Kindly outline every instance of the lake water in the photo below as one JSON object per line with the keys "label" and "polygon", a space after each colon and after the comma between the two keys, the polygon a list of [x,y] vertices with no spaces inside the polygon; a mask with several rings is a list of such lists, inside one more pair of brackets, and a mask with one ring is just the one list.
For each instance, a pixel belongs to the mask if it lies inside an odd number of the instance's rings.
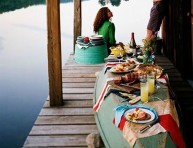
{"label": "lake water", "polygon": [[[0,148],[18,148],[22,146],[32,127],[48,95],[48,88],[47,49],[47,42],[46,5],[37,5],[20,9],[0,14]],[[150,8],[152,4],[152,0],[147,0],[143,1],[139,0],[133,1],[122,1],[119,7],[113,6],[109,4],[107,6],[110,8],[114,15],[112,20],[115,24],[116,28],[116,38],[117,42],[129,43],[131,34],[131,32],[135,32],[135,37],[137,44],[142,44],[142,38],[144,38],[146,34],[146,26],[148,21]],[[73,2],[61,3],[60,11],[61,15],[61,32],[62,54],[62,62],[65,63],[73,48]],[[82,1],[82,35],[87,36],[93,35],[92,27],[95,16],[99,8],[101,7],[96,0]]]}

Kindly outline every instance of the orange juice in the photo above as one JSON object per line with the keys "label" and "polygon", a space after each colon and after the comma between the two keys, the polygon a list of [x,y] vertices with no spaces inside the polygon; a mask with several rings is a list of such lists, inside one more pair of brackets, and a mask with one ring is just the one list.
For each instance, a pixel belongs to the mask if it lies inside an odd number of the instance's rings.
{"label": "orange juice", "polygon": [[154,74],[150,74],[152,75],[147,75],[148,91],[150,95],[154,93],[155,83],[155,78]]}
{"label": "orange juice", "polygon": [[141,97],[141,101],[144,103],[148,102],[148,89],[147,82],[140,82],[140,91]]}

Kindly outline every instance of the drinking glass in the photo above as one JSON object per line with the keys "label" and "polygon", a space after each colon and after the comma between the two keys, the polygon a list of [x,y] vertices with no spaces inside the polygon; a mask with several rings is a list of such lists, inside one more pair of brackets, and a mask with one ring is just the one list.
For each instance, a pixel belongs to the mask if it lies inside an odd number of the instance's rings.
{"label": "drinking glass", "polygon": [[147,103],[148,101],[148,88],[147,81],[141,81],[140,84],[140,94],[142,103]]}
{"label": "drinking glass", "polygon": [[126,52],[127,58],[128,59],[130,59],[132,57],[133,53],[134,52]]}
{"label": "drinking glass", "polygon": [[120,64],[120,61],[123,57],[123,53],[119,50],[117,51],[116,51],[115,55],[119,61]]}
{"label": "drinking glass", "polygon": [[147,75],[147,79],[148,87],[148,91],[149,95],[152,95],[154,93],[155,89],[155,74],[154,73],[150,73],[148,74]]}

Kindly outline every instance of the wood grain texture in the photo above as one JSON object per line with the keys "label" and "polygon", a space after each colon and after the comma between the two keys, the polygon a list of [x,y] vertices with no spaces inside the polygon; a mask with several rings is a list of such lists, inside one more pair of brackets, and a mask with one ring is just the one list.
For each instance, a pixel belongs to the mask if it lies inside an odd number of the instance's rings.
{"label": "wood grain texture", "polygon": [[87,135],[91,133],[92,132],[96,132],[97,130],[97,129],[96,125],[86,125],[88,126],[82,125],[43,125],[41,126],[33,126],[33,127],[29,135],[33,136],[38,135],[43,135],[41,136],[46,135],[71,135],[82,134]]}
{"label": "wood grain texture", "polygon": [[53,106],[57,106],[62,105],[63,101],[62,96],[62,73],[61,68],[62,70],[61,57],[61,41],[60,22],[60,13],[59,0],[47,0],[47,20],[48,44],[48,48],[47,46],[48,52],[48,67],[49,83],[49,87],[50,105]]}
{"label": "wood grain texture", "polygon": [[[93,132],[97,132],[97,128],[94,116],[94,112],[92,108],[93,106],[93,96],[95,81],[96,81],[95,72],[102,70],[103,64],[97,65],[86,65],[80,66],[82,65],[77,64],[70,60],[66,63],[62,69],[62,80],[63,100],[64,104],[58,107],[50,106],[50,97],[47,98],[32,128],[25,142],[23,147],[47,147],[78,148],[87,147],[86,140],[87,135]],[[69,59],[73,59],[73,55],[70,55]]]}
{"label": "wood grain texture", "polygon": [[78,148],[87,147],[85,140],[87,135],[58,135],[54,136],[52,135],[48,135],[46,136],[28,136],[25,143],[24,147],[51,147],[72,148]]}
{"label": "wood grain texture", "polygon": [[73,53],[75,50],[76,38],[79,36],[81,36],[81,33],[82,29],[81,31],[82,26],[82,22],[80,21],[82,21],[81,12],[81,0],[74,0],[74,34],[73,32],[74,36],[74,43],[73,41],[74,48]]}

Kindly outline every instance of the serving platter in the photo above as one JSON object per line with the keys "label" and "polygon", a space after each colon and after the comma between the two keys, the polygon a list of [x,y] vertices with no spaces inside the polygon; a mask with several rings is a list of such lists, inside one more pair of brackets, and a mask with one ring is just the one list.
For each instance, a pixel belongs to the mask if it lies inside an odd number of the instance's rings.
{"label": "serving platter", "polygon": [[122,74],[130,72],[134,70],[135,66],[133,68],[126,70],[120,71],[116,71],[116,66],[115,66],[113,67],[109,70],[109,71],[116,74]]}
{"label": "serving platter", "polygon": [[163,72],[163,68],[157,65],[147,64],[141,64],[134,70],[137,72],[142,75],[146,75],[148,73],[155,73],[156,77],[156,79],[161,77],[161,76]]}
{"label": "serving platter", "polygon": [[126,62],[120,63],[114,66],[109,70],[110,72],[119,74],[122,73],[126,73],[130,72],[134,70],[136,66],[136,64],[133,60],[132,62]]}

